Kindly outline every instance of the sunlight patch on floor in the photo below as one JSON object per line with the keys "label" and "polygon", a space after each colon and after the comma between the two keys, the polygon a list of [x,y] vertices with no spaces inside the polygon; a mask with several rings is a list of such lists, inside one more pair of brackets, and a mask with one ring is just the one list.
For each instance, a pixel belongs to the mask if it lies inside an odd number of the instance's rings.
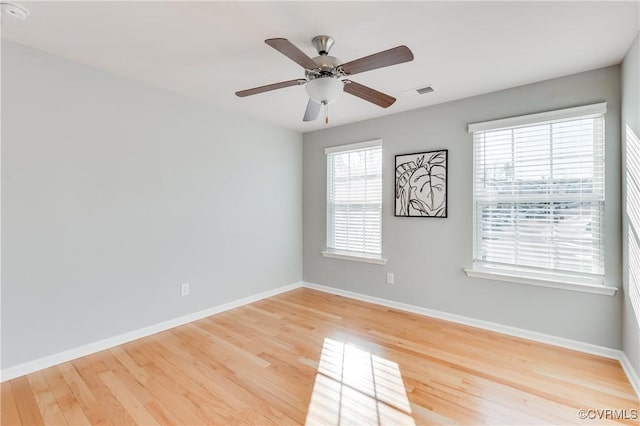
{"label": "sunlight patch on floor", "polygon": [[306,425],[372,424],[376,425],[389,424],[416,425],[411,415],[411,410],[398,364],[351,345],[326,338],[323,347],[306,420]]}

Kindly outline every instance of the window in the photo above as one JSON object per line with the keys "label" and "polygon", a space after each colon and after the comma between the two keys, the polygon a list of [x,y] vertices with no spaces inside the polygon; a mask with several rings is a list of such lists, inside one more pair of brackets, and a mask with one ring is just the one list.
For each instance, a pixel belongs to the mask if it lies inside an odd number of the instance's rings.
{"label": "window", "polygon": [[381,257],[381,220],[382,198],[382,140],[377,140],[329,148],[324,151],[327,156],[327,249],[323,254],[329,257],[349,258],[377,263],[385,263]]}
{"label": "window", "polygon": [[628,293],[639,327],[640,325],[640,139],[627,124],[625,131],[626,137],[626,168],[627,172],[626,177],[627,190],[626,199],[626,212],[628,220],[628,227],[627,231],[628,243]]}
{"label": "window", "polygon": [[499,271],[549,280],[562,278],[589,285],[604,286],[604,203],[605,199],[604,126],[604,113],[607,107],[605,103],[470,125],[468,131],[473,132],[474,156],[474,269],[488,268]]}

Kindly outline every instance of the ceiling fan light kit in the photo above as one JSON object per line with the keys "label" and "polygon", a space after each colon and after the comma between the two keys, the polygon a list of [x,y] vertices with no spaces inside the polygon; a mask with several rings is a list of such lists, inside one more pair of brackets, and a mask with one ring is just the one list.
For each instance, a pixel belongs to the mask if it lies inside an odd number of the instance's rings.
{"label": "ceiling fan light kit", "polygon": [[305,69],[305,79],[292,80],[276,83],[236,92],[237,96],[244,97],[277,89],[304,84],[309,98],[303,121],[313,121],[317,119],[323,105],[325,110],[325,122],[328,123],[328,105],[336,100],[343,91],[384,108],[391,106],[397,100],[391,96],[350,80],[339,80],[343,77],[375,69],[406,62],[413,60],[413,54],[407,46],[400,46],[343,64],[338,58],[328,55],[334,43],[333,37],[321,35],[312,38],[312,43],[317,51],[319,56],[311,58],[286,39],[282,38],[268,39],[264,42],[297,63]]}
{"label": "ceiling fan light kit", "polygon": [[306,84],[305,88],[310,99],[318,103],[325,104],[329,104],[336,100],[343,88],[343,83],[338,79],[331,77],[321,77],[310,80]]}

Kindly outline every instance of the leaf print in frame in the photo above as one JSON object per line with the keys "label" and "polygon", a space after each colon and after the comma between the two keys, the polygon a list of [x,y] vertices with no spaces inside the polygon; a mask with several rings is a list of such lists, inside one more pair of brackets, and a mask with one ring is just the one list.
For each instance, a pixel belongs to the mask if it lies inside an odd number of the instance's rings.
{"label": "leaf print in frame", "polygon": [[395,155],[395,216],[406,217],[432,217],[447,218],[447,172],[448,150],[438,150],[418,153]]}

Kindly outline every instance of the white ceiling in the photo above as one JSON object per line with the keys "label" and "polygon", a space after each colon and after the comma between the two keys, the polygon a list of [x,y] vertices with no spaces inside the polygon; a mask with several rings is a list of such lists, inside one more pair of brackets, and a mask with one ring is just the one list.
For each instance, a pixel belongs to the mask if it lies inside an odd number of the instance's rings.
{"label": "white ceiling", "polygon": [[[353,122],[619,63],[639,29],[640,1],[623,2],[313,2],[21,2],[32,11],[26,22],[2,16],[2,37],[29,46],[240,112],[282,126],[304,132],[324,127],[323,119],[310,123],[301,122],[307,100],[304,87],[297,86],[244,98],[235,97],[234,91],[305,76],[302,68],[264,43],[267,38],[286,37],[310,56],[316,56],[310,40],[314,35],[327,34],[337,41],[330,53],[345,62],[402,44],[407,45],[414,53],[415,61],[352,76],[352,80],[398,97],[398,101],[386,110],[345,93],[330,107],[330,126]],[[431,94],[408,96],[400,92],[433,84],[437,90]]]}

